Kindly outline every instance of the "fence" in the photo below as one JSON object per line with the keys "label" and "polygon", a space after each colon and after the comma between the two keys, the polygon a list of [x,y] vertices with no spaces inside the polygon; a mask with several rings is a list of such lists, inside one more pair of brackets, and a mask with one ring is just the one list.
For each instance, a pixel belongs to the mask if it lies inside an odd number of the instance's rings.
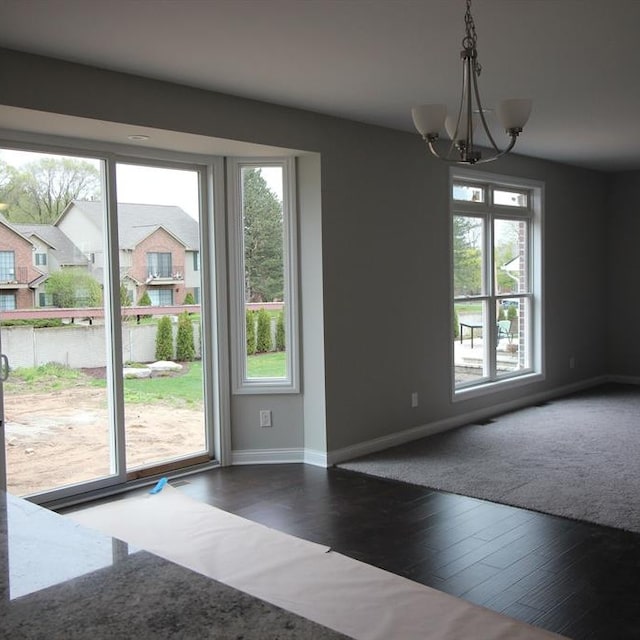
{"label": "fence", "polygon": [[[73,368],[90,368],[106,366],[107,343],[104,325],[73,325],[51,328],[35,328],[28,326],[10,326],[2,328],[2,351],[8,357],[11,368],[36,367],[53,361]],[[151,362],[155,360],[155,342],[157,325],[136,325],[127,323],[122,326],[123,350],[123,362]],[[200,323],[193,322],[194,340],[197,358],[201,357]],[[173,322],[174,342],[177,331],[177,322]]]}

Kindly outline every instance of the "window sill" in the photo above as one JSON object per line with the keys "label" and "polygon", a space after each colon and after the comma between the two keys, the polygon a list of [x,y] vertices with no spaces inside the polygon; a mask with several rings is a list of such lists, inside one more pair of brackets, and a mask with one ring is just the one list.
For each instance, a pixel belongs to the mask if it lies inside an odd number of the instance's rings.
{"label": "window sill", "polygon": [[486,396],[495,393],[500,392],[527,385],[544,380],[544,374],[537,372],[533,372],[515,377],[492,381],[468,387],[454,389],[452,397],[453,402],[457,402],[467,400],[478,397]]}

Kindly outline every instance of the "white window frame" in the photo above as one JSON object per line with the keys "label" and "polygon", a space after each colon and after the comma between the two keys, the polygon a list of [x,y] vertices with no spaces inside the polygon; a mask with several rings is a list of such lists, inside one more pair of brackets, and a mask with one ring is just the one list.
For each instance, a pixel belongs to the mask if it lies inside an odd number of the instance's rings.
{"label": "white window frame", "polygon": [[[543,227],[544,183],[527,179],[517,178],[456,167],[451,167],[449,174],[449,226],[450,284],[450,330],[451,392],[453,401],[464,400],[540,381],[545,378],[543,279]],[[526,216],[530,221],[530,230],[528,242],[530,293],[525,295],[529,301],[530,316],[529,341],[529,367],[498,378],[496,371],[494,341],[498,339],[493,329],[496,323],[493,317],[495,305],[491,303],[505,296],[497,295],[495,291],[486,291],[477,299],[488,300],[490,318],[486,320],[491,338],[485,344],[485,360],[489,362],[490,377],[456,387],[453,319],[456,299],[454,295],[453,218],[457,215],[470,215],[484,219],[487,228],[494,219],[515,219]],[[529,201],[526,209],[505,205],[494,205],[487,196],[489,189],[502,189],[528,193]],[[480,186],[486,189],[484,202],[472,202],[453,200],[453,184],[461,182],[474,186]],[[492,233],[485,234],[483,253],[486,267],[492,269],[493,259]],[[511,297],[520,297],[514,293]]]}
{"label": "white window frame", "polygon": [[[105,274],[105,298],[113,301],[112,315],[107,314],[105,321],[112,345],[107,364],[113,370],[122,370],[122,340],[119,297],[119,248],[116,238],[117,213],[116,164],[121,163],[198,170],[202,215],[200,232],[201,281],[208,294],[202,302],[203,372],[204,378],[205,418],[211,465],[224,464],[230,459],[230,412],[227,394],[229,383],[227,374],[228,366],[225,353],[226,331],[223,315],[227,307],[223,288],[225,279],[226,251],[223,214],[224,206],[223,162],[221,157],[152,149],[146,150],[101,141],[71,139],[51,135],[6,131],[0,131],[0,148],[39,153],[57,154],[100,161],[104,199],[103,223],[108,259]],[[65,500],[82,492],[103,491],[107,494],[124,486],[138,486],[146,481],[128,481],[124,455],[124,446],[120,446],[115,472],[104,478],[54,489],[29,498],[38,503]],[[115,432],[110,437],[125,443],[123,390],[121,376],[113,376],[113,405],[110,410],[115,416]],[[0,454],[0,489],[4,489],[6,467],[4,456]],[[215,249],[209,245],[208,238],[213,238]],[[96,254],[91,254],[92,263]]]}
{"label": "white window frame", "polygon": [[[232,393],[237,394],[256,394],[299,393],[299,346],[298,323],[298,278],[297,223],[295,181],[295,161],[294,157],[276,158],[243,158],[227,158],[227,184],[229,227],[230,284],[232,359]],[[241,169],[246,168],[256,168],[269,166],[281,167],[283,172],[283,246],[285,311],[284,316],[286,347],[287,376],[282,378],[248,378],[246,366],[246,345],[244,243]]]}

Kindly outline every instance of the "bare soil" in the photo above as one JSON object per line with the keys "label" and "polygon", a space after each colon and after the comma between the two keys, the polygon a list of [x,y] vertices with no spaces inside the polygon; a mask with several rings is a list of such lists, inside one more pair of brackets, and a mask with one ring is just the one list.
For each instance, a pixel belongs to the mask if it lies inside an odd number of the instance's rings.
{"label": "bare soil", "polygon": [[[4,397],[7,465],[7,490],[14,495],[26,495],[107,476],[112,473],[110,439],[106,389],[78,386],[47,393],[6,393]],[[202,410],[179,408],[161,403],[128,405],[125,410],[127,464],[129,470],[136,468],[205,451],[204,419]],[[100,371],[91,374],[99,378]]]}

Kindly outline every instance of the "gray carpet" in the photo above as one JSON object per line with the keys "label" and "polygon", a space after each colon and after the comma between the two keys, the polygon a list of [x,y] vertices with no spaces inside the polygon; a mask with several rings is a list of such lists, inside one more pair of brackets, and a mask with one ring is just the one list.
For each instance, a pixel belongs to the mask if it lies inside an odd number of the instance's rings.
{"label": "gray carpet", "polygon": [[500,416],[486,425],[470,425],[339,464],[343,468],[450,492],[628,530],[640,533],[640,387],[609,385]]}

